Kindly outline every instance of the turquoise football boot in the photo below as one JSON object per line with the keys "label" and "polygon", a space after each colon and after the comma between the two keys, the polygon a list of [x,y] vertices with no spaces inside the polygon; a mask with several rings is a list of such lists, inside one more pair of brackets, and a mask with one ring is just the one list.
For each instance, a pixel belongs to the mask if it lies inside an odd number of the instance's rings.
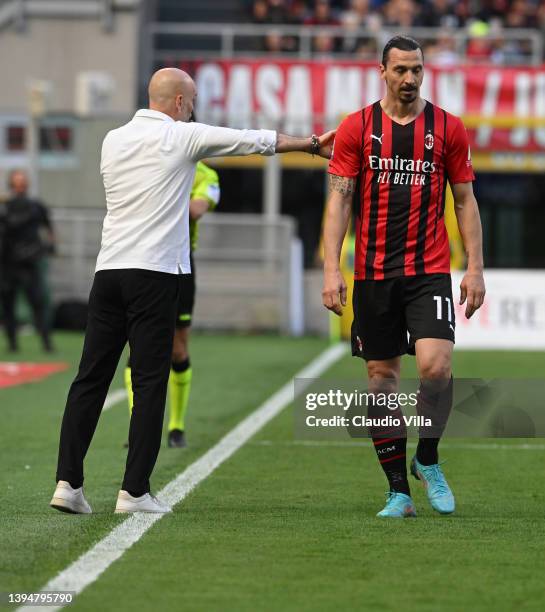
{"label": "turquoise football boot", "polygon": [[375,516],[385,518],[399,518],[416,517],[416,510],[413,502],[410,496],[406,495],[406,494],[394,491],[387,492],[387,501],[385,507]]}
{"label": "turquoise football boot", "polygon": [[414,456],[411,462],[410,469],[413,476],[417,479],[422,481],[432,508],[442,514],[450,514],[454,512],[455,508],[455,499],[442,471],[440,464],[434,464],[427,466],[421,465]]}

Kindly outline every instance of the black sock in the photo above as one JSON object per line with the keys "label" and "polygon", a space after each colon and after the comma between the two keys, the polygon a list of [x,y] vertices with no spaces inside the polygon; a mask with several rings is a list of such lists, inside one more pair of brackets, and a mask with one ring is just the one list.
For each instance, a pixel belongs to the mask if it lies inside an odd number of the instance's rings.
{"label": "black sock", "polygon": [[434,424],[430,427],[421,429],[416,455],[417,460],[423,465],[432,465],[438,463],[438,445],[442,434],[446,426],[452,405],[453,397],[453,381],[452,376],[445,388],[444,381],[421,381],[416,408],[418,415],[430,418]]}
{"label": "black sock", "polygon": [[183,372],[189,369],[190,367],[190,361],[189,356],[188,358],[180,362],[178,362],[172,361],[171,366],[171,368],[174,372],[179,373]]}
{"label": "black sock", "polygon": [[[406,455],[407,433],[402,411],[398,405],[385,405],[384,400],[394,388],[389,380],[374,381],[375,400],[368,407],[368,416],[375,422],[368,430],[373,442],[378,459],[390,485],[390,490],[410,495],[410,490],[407,476]],[[388,424],[384,425],[384,418],[388,419]]]}
{"label": "black sock", "polygon": [[418,443],[416,453],[416,457],[419,463],[426,466],[436,464],[438,463],[438,446],[440,438],[421,438]]}
{"label": "black sock", "polygon": [[394,438],[374,437],[373,442],[377,456],[388,480],[390,486],[390,490],[410,495],[410,490],[407,477],[406,454],[407,438]]}

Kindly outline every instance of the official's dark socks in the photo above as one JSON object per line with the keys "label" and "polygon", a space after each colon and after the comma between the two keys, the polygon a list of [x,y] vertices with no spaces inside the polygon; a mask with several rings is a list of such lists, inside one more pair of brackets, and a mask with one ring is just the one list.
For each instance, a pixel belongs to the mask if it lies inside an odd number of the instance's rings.
{"label": "official's dark socks", "polygon": [[407,477],[406,454],[407,438],[389,438],[379,437],[373,439],[374,448],[382,468],[388,480],[391,490],[409,495],[411,494]]}
{"label": "official's dark socks", "polygon": [[190,361],[189,356],[188,358],[180,362],[174,362],[174,360],[171,364],[171,368],[174,372],[179,373],[183,372],[189,369],[190,367]]}

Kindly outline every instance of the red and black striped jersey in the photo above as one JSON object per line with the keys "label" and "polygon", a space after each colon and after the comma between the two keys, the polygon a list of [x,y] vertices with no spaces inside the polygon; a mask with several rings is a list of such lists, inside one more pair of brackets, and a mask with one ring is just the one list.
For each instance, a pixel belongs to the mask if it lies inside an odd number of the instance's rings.
{"label": "red and black striped jersey", "polygon": [[412,275],[450,272],[450,251],[444,219],[445,196],[447,180],[452,184],[474,181],[468,138],[461,120],[429,102],[415,119],[404,126],[392,120],[377,102],[347,116],[338,128],[328,173],[345,177],[359,178],[360,196],[356,228],[355,279],[380,279]]}

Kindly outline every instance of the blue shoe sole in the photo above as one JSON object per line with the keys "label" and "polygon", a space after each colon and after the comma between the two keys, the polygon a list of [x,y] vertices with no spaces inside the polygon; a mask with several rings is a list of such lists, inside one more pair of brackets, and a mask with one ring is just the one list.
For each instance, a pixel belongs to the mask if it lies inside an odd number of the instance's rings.
{"label": "blue shoe sole", "polygon": [[377,514],[375,518],[384,519],[401,519],[416,518],[416,514],[410,514],[402,516],[390,516]]}

